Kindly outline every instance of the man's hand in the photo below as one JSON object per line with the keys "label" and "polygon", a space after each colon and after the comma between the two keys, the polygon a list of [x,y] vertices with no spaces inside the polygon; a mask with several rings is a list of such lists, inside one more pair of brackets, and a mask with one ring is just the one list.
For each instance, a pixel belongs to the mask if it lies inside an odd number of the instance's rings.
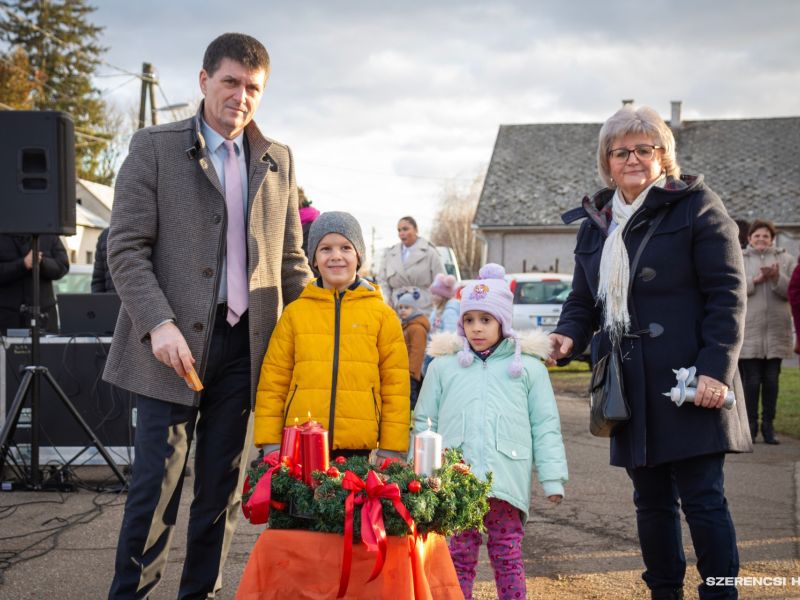
{"label": "man's hand", "polygon": [[[30,250],[23,259],[24,265],[26,269],[31,270],[32,268],[32,250]],[[43,257],[43,253],[39,251],[38,256],[38,262],[41,263]]]}
{"label": "man's hand", "polygon": [[694,404],[697,406],[714,409],[719,409],[723,407],[728,389],[726,385],[712,378],[705,375],[699,375],[698,380]]}
{"label": "man's hand", "polygon": [[574,342],[570,337],[554,333],[550,333],[549,336],[553,347],[550,356],[546,362],[549,367],[555,365],[557,360],[571,355]]}
{"label": "man's hand", "polygon": [[192,356],[184,337],[176,325],[169,321],[157,327],[150,333],[153,354],[162,363],[174,369],[180,377],[185,377],[188,372],[192,370],[195,360]]}

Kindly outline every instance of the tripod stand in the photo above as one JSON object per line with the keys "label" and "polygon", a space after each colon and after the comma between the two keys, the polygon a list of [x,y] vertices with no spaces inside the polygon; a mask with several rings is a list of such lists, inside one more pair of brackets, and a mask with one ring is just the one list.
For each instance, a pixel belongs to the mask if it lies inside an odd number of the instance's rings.
{"label": "tripod stand", "polygon": [[32,289],[31,324],[31,365],[24,368],[24,374],[0,434],[0,472],[2,472],[10,452],[10,448],[20,417],[25,399],[30,394],[31,422],[30,445],[30,468],[23,484],[27,489],[42,490],[42,483],[39,465],[39,431],[40,387],[42,378],[47,382],[91,441],[119,481],[125,487],[125,477],[116,465],[108,452],[46,367],[39,365],[40,321],[41,317],[40,296],[39,234],[33,234],[31,244],[33,285]]}

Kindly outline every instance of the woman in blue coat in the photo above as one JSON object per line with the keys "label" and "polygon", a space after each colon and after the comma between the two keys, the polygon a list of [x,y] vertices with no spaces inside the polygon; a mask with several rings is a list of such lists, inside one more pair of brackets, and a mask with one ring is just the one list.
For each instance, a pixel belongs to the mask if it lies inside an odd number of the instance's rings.
{"label": "woman in blue coat", "polygon": [[[734,529],[723,490],[724,453],[752,451],[743,392],[736,368],[742,337],[746,299],[746,289],[737,229],[718,196],[704,184],[702,176],[680,176],[672,131],[653,109],[626,106],[613,115],[600,130],[598,149],[599,174],[608,186],[562,217],[568,223],[585,217],[577,236],[573,290],[564,305],[558,325],[551,337],[555,346],[551,358],[565,364],[591,341],[594,361],[610,351],[612,339],[619,342],[625,391],[633,415],[611,438],[611,465],[625,467],[633,483],[639,536],[645,567],[644,578],[654,599],[681,599],[685,566],[678,509],[679,503],[689,525],[703,583],[699,587],[700,599],[737,598],[736,587],[706,586],[707,577],[736,576],[739,564]],[[672,369],[696,366],[698,377],[695,402],[677,406],[662,395],[676,383]],[[630,272],[631,262],[652,222],[656,227],[641,254],[635,272]],[[732,410],[722,409],[727,391],[732,388],[738,401]]]}

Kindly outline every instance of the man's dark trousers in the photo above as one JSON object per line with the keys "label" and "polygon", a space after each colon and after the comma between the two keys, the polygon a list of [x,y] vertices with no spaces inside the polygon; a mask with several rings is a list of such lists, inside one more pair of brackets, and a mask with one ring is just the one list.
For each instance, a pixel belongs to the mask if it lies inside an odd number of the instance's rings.
{"label": "man's dark trousers", "polygon": [[224,304],[217,311],[199,406],[190,407],[136,395],[137,417],[135,444],[135,461],[117,549],[115,576],[109,594],[109,599],[146,598],[163,576],[178,510],[186,465],[192,441],[196,436],[194,498],[190,511],[185,562],[178,595],[180,599],[206,598],[221,587],[221,574],[235,525],[239,505],[233,503],[242,469],[246,468],[248,428],[250,413],[250,366],[247,312],[234,328],[226,322]]}

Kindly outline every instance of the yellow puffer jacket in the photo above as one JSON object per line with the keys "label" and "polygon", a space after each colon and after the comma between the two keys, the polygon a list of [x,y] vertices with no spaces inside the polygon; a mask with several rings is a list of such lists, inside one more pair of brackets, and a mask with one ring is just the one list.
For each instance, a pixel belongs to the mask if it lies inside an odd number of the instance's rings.
{"label": "yellow puffer jacket", "polygon": [[305,422],[309,415],[328,429],[333,449],[370,449],[378,447],[394,451],[407,452],[409,433],[409,374],[408,357],[400,321],[394,312],[384,301],[378,287],[361,280],[359,285],[341,294],[318,286],[316,281],[310,282],[297,300],[288,305],[274,330],[262,366],[256,397],[254,442],[259,445],[280,443],[284,423]]}

